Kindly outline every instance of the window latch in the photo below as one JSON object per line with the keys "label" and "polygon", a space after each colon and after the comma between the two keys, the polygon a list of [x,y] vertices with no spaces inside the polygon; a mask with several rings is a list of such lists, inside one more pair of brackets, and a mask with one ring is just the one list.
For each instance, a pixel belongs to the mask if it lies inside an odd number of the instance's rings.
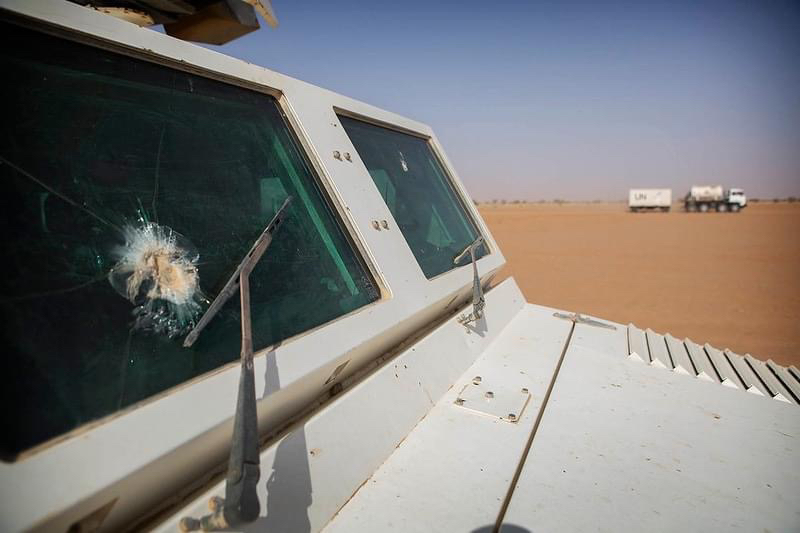
{"label": "window latch", "polygon": [[461,262],[467,254],[469,254],[473,269],[472,313],[468,314],[463,314],[458,318],[458,322],[464,325],[479,320],[483,315],[483,310],[485,306],[485,302],[482,285],[478,274],[477,263],[475,252],[484,242],[483,237],[481,235],[454,258],[453,263],[457,264]]}
{"label": "window latch", "polygon": [[193,329],[187,336],[183,343],[185,347],[191,346],[208,323],[235,292],[239,289],[241,312],[241,370],[225,490],[225,499],[213,498],[210,504],[213,510],[212,514],[196,519],[188,517],[181,519],[180,526],[183,531],[214,531],[236,527],[255,521],[260,514],[260,504],[257,493],[257,484],[260,477],[260,459],[258,445],[257,409],[253,362],[253,351],[250,306],[249,276],[273,240],[275,234],[285,219],[285,211],[292,199],[291,195],[285,201],[240,263],[226,284]]}

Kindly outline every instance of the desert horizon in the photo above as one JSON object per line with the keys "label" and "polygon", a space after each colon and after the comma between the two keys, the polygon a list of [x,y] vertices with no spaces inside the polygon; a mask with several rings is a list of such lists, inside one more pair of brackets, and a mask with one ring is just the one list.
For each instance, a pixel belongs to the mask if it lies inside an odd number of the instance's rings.
{"label": "desert horizon", "polygon": [[630,213],[622,202],[557,202],[479,203],[479,209],[508,261],[497,281],[513,275],[529,302],[579,312],[672,335],[765,360],[772,359],[782,365],[800,365],[800,259],[797,236],[800,231],[800,203],[763,201],[753,203],[739,213],[686,213],[675,207],[668,213]]}

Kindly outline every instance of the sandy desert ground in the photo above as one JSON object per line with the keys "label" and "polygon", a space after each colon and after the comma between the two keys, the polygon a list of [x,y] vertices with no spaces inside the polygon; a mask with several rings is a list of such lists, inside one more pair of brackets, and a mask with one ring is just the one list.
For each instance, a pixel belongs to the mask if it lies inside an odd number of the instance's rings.
{"label": "sandy desert ground", "polygon": [[529,204],[481,205],[480,210],[507,259],[502,278],[513,274],[529,302],[585,313],[673,335],[760,358],[800,367],[800,204],[780,203],[755,203],[738,214],[726,213],[689,214],[676,209],[669,213],[628,213],[625,204]]}

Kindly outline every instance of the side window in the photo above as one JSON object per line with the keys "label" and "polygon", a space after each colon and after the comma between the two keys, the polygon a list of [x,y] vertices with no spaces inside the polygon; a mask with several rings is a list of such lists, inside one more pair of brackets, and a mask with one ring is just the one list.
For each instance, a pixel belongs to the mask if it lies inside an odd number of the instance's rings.
{"label": "side window", "polygon": [[[339,117],[346,131],[396,221],[424,274],[429,279],[454,268],[454,258],[459,254],[480,235],[476,226],[470,218],[452,186],[444,168],[425,139],[344,116]],[[488,252],[485,244],[477,249],[476,257],[481,257]]]}
{"label": "side window", "polygon": [[276,101],[270,96],[5,24],[1,25],[0,67],[9,81],[1,86],[0,173],[4,184],[0,222],[4,243],[4,260],[0,269],[0,303],[6,396],[16,407],[4,409],[0,451],[5,458],[238,359],[240,338],[238,297],[231,299],[189,350],[181,342],[287,196],[294,198],[279,234],[251,276],[251,304],[255,349],[263,348],[378,300],[378,289],[341,227],[291,133]]}

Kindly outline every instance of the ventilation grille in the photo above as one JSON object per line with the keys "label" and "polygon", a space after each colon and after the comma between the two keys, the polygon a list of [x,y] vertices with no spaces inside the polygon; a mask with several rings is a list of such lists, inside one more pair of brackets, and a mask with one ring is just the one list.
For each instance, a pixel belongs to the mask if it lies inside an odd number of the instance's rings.
{"label": "ventilation grille", "polygon": [[727,349],[720,350],[707,344],[701,346],[688,339],[681,341],[669,334],[661,335],[649,329],[644,331],[629,323],[628,330],[628,357],[651,365],[719,384],[793,404],[800,404],[800,372],[795,366],[783,367],[770,360],[766,362],[755,359],[750,355],[740,356]]}

